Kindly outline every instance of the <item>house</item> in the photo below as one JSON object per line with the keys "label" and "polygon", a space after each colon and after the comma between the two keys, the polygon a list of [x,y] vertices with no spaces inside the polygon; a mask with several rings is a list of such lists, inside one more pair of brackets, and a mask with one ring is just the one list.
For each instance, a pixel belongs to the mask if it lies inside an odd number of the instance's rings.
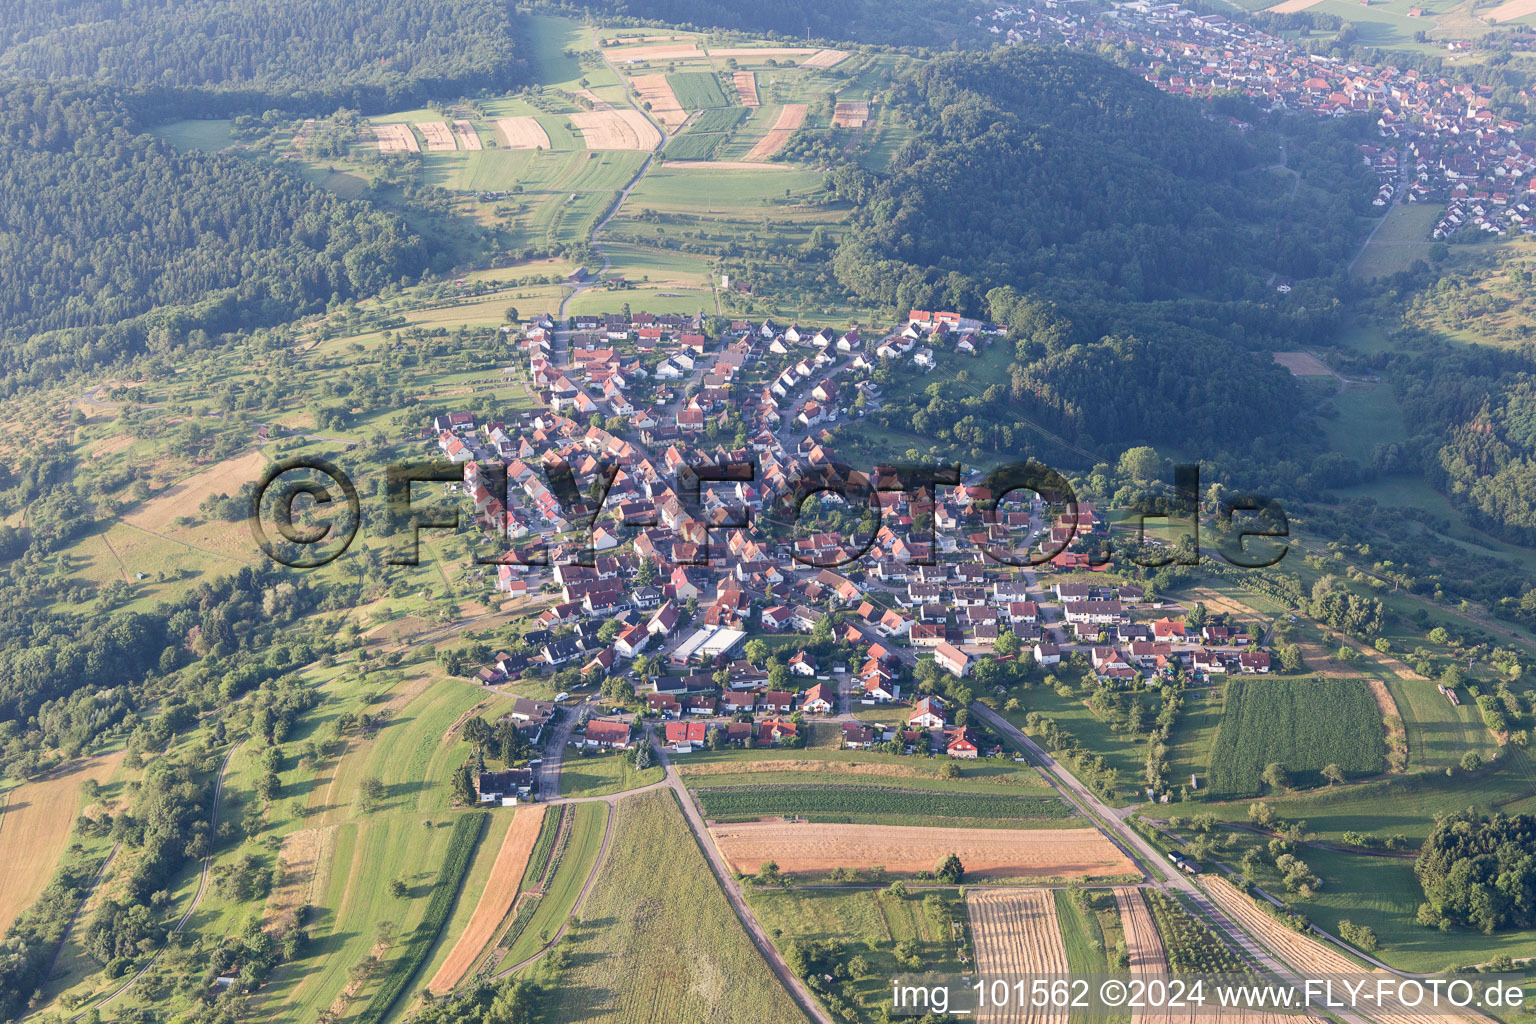
{"label": "house", "polygon": [[976,759],[979,754],[979,748],[974,734],[966,727],[953,727],[944,731],[944,748],[946,755],[952,758],[969,759]]}
{"label": "house", "polygon": [[677,718],[681,713],[681,705],[679,700],[670,694],[662,693],[651,693],[646,695],[646,702],[648,710],[660,714]]}
{"label": "house", "polygon": [[878,742],[878,735],[873,729],[855,722],[847,722],[842,725],[842,740],[844,749],[866,749]]}
{"label": "house", "polygon": [[477,799],[479,803],[499,803],[504,806],[516,804],[521,799],[529,798],[534,784],[534,773],[530,768],[505,770],[501,772],[479,772],[476,782]]}
{"label": "house", "polygon": [[627,749],[630,741],[630,727],[628,723],[619,720],[601,719],[590,719],[587,724],[584,739],[585,746],[603,749]]}
{"label": "house", "polygon": [[907,718],[908,725],[914,729],[941,729],[946,721],[943,702],[938,697],[925,696],[914,704]]}
{"label": "house", "polygon": [[968,673],[971,660],[970,656],[947,642],[943,642],[934,647],[934,659],[939,666],[952,675],[962,678]]}
{"label": "house", "polygon": [[652,637],[645,626],[637,624],[628,627],[619,633],[614,642],[614,648],[620,656],[627,658],[634,658],[645,649]]}
{"label": "house", "polygon": [[760,709],[766,713],[775,713],[788,714],[793,710],[794,694],[787,691],[770,691],[763,692],[760,696],[758,705]]}
{"label": "house", "polygon": [[797,675],[811,677],[816,675],[818,666],[815,657],[802,650],[796,653],[788,662],[787,666],[790,672]]}
{"label": "house", "polygon": [[832,713],[836,706],[837,694],[828,684],[819,683],[804,691],[801,707],[803,711],[820,714],[827,714]]}
{"label": "house", "polygon": [[1042,666],[1058,664],[1061,660],[1061,650],[1055,643],[1039,642],[1034,645],[1033,652],[1036,663]]}
{"label": "house", "polygon": [[1259,651],[1249,651],[1239,654],[1238,661],[1240,672],[1245,674],[1268,673],[1271,668],[1271,658],[1267,652]]}
{"label": "house", "polygon": [[692,721],[670,721],[665,723],[664,730],[665,746],[677,753],[689,753],[697,746],[703,746],[706,741],[708,728],[707,723]]}
{"label": "house", "polygon": [[794,723],[775,719],[767,719],[757,724],[757,734],[756,741],[759,746],[773,746],[797,735],[797,728]]}
{"label": "house", "polygon": [[738,691],[732,690],[724,693],[720,702],[720,710],[725,714],[752,713],[756,707],[757,695],[751,691]]}

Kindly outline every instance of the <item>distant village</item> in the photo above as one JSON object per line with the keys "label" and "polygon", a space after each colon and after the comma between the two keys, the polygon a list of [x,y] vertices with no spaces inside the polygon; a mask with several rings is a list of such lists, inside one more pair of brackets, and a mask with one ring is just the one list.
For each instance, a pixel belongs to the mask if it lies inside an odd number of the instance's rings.
{"label": "distant village", "polygon": [[[1256,28],[1218,14],[1198,14],[1174,3],[1133,0],[1103,11],[1074,0],[1041,0],[1037,3],[1003,5],[976,21],[1011,43],[1042,42],[1081,47],[1134,45],[1147,59],[1138,69],[1150,83],[1171,94],[1203,98],[1222,92],[1240,93],[1264,108],[1308,111],[1325,118],[1359,114],[1374,116],[1383,144],[1361,146],[1362,159],[1374,169],[1381,185],[1374,204],[1383,207],[1399,202],[1444,202],[1448,207],[1433,229],[1433,238],[1446,239],[1470,229],[1498,236],[1535,233],[1536,143],[1516,138],[1524,124],[1497,117],[1491,108],[1492,87],[1457,83],[1417,71],[1310,54]],[[1450,42],[1447,49],[1466,48],[1470,44]]]}
{"label": "distant village", "polygon": [[[857,419],[881,400],[869,372],[886,360],[920,376],[942,360],[974,359],[996,339],[998,329],[948,312],[916,310],[892,329],[837,331],[788,323],[737,321],[713,339],[696,318],[675,316],[578,316],[560,327],[547,315],[507,331],[522,362],[507,373],[531,381],[541,408],[502,422],[481,422],[459,409],[439,412],[423,427],[423,442],[463,467],[462,483],[449,484],[473,506],[477,528],[512,547],[506,563],[488,567],[501,600],[542,601],[515,651],[499,651],[474,674],[485,686],[513,688],[526,677],[559,675],[586,694],[616,675],[632,684],[641,716],[655,719],[667,750],[680,754],[706,745],[801,745],[808,715],[838,723],[842,745],[962,758],[1002,754],[999,744],[922,679],[994,679],[997,664],[1052,666],[1071,660],[1113,687],[1137,686],[1171,676],[1207,681],[1217,674],[1269,672],[1271,655],[1241,625],[1211,615],[1196,627],[1137,585],[1101,575],[1114,565],[1098,556],[1112,528],[1091,502],[1057,506],[1025,491],[1002,503],[978,477],[953,486],[906,488],[893,468],[852,471],[833,455],[830,427]],[[881,521],[868,545],[831,530],[776,533],[757,517],[792,486],[829,485],[851,474],[866,476]],[[638,738],[635,714],[598,716],[585,705],[571,741],[580,748],[627,749]],[[530,742],[543,744],[556,704],[520,698],[510,714]],[[489,773],[482,800],[528,797],[532,772]],[[751,480],[699,481],[698,466],[753,464]],[[582,500],[564,504],[553,491],[550,469],[569,466]],[[772,638],[773,665],[746,657],[752,638]],[[590,482],[612,477],[600,504],[590,497]],[[890,708],[878,724],[853,709]]]}

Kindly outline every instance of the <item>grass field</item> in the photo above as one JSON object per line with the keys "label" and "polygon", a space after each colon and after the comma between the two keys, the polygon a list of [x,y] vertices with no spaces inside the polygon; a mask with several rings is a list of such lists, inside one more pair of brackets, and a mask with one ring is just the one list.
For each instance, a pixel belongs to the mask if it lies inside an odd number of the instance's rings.
{"label": "grass field", "polygon": [[608,823],[609,807],[602,803],[574,805],[570,835],[562,850],[553,850],[551,855],[558,854],[549,883],[543,890],[535,908],[512,941],[504,941],[507,952],[501,963],[508,965],[519,963],[536,954],[549,943],[570,914],[582,887],[592,874]]}
{"label": "grass field", "polygon": [[[1364,279],[1381,277],[1409,269],[1414,261],[1428,258],[1428,251],[1433,242],[1431,231],[1445,208],[1437,204],[1400,203],[1390,209],[1385,220],[1350,270],[1354,276]],[[1359,18],[1364,11],[1351,9],[1351,22],[1365,29]],[[1322,7],[1330,6],[1333,0],[1326,0]]]}
{"label": "grass field", "polygon": [[1331,404],[1340,411],[1338,416],[1324,420],[1327,439],[1332,450],[1339,451],[1364,465],[1370,465],[1373,450],[1377,444],[1404,443],[1408,438],[1408,431],[1397,399],[1390,385],[1381,383],[1348,388],[1333,399]]}
{"label": "grass field", "polygon": [[630,757],[626,752],[612,752],[586,757],[566,757],[560,773],[560,795],[586,797],[608,795],[652,784],[664,779],[664,770],[659,764],[643,770],[636,770]]}
{"label": "grass field", "polygon": [[759,780],[757,785],[701,788],[695,791],[705,817],[719,821],[750,821],[761,817],[796,816],[817,822],[1009,828],[1056,827],[1074,812],[1055,796],[996,795],[876,786],[836,785],[771,785]]}
{"label": "grass field", "polygon": [[[1079,906],[1067,890],[1056,890],[1054,894],[1056,916],[1066,954],[1068,970],[1073,976],[1103,975],[1111,973],[1104,933],[1097,913],[1090,907]],[[1070,1024],[1085,1024],[1090,1020],[1114,1022],[1114,1018],[1092,1017],[1072,1013],[1069,1017]],[[1128,1022],[1128,1014],[1120,1020]]]}
{"label": "grass field", "polygon": [[866,973],[852,980],[861,1005],[870,1015],[890,1002],[890,978],[909,969],[897,959],[897,947],[913,952],[929,971],[959,974],[968,968],[961,958],[965,945],[963,901],[952,891],[932,891],[903,898],[884,891],[792,890],[752,890],[748,898],[753,912],[780,948],[794,940],[836,942],[846,956],[859,955],[866,963]]}
{"label": "grass field", "polygon": [[618,802],[613,842],[583,910],[581,924],[571,932],[570,967],[559,978],[560,1000],[548,1011],[551,1023],[708,1020],[724,1024],[802,1024],[801,1016],[739,924],[692,837],[671,792],[659,791]]}

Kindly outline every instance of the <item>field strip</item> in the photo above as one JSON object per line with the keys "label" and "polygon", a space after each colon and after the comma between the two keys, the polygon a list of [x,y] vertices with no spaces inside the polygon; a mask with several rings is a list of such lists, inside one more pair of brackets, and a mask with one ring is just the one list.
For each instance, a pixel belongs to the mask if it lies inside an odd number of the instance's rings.
{"label": "field strip", "polygon": [[[1068,974],[1068,960],[1057,917],[1053,892],[1045,889],[1028,889],[1016,891],[968,891],[966,897],[978,972],[985,975]],[[1019,1006],[1002,1009],[989,1009],[977,1014],[976,1019],[991,1024],[1067,1024],[1068,1014],[1065,1009],[1043,1010]]]}
{"label": "field strip", "polygon": [[760,104],[755,75],[753,71],[738,71],[733,74],[733,81],[739,101],[744,108],[757,108]]}
{"label": "field strip", "polygon": [[633,77],[632,83],[643,105],[669,129],[676,129],[686,121],[688,115],[679,102],[665,74],[657,73]]}
{"label": "field strip", "polygon": [[414,133],[408,124],[379,124],[373,126],[378,143],[378,148],[381,153],[400,152],[419,152],[420,148]]}
{"label": "field strip", "polygon": [[679,169],[690,170],[771,170],[775,169],[792,170],[787,165],[743,160],[735,161],[715,161],[669,160],[664,165],[667,170]]}
{"label": "field strip", "polygon": [[[1377,974],[1387,978],[1389,972],[1364,968],[1336,950],[1331,944],[1312,939],[1290,928],[1263,910],[1249,897],[1221,878],[1205,875],[1203,887],[1214,903],[1237,924],[1260,942],[1262,946],[1303,977],[1325,974]],[[1405,1013],[1394,1013],[1390,1004],[1382,1009],[1360,1014],[1379,1024],[1421,1024],[1426,1019],[1422,1012],[1416,1014],[1404,1007]],[[1474,1013],[1457,1016],[1438,1015],[1435,1019],[1442,1021],[1482,1021],[1488,1019]]]}
{"label": "field strip", "polygon": [[570,114],[570,120],[580,133],[587,148],[591,150],[621,150],[644,151],[653,150],[661,141],[661,135],[650,121],[639,111],[627,109],[623,110],[586,111]]}
{"label": "field strip", "polygon": [[466,151],[479,151],[484,148],[478,133],[470,121],[464,120],[456,120],[453,125],[456,138],[459,148]]}
{"label": "field strip", "polygon": [[861,869],[881,868],[892,874],[911,875],[930,870],[950,852],[959,856],[969,876],[990,878],[1093,877],[1137,874],[1136,866],[1094,828],[1029,830],[1027,841],[1021,841],[1015,830],[999,829],[754,821],[718,825],[708,829],[717,848],[735,871],[752,875],[764,861],[773,860],[784,873],[820,874],[838,867]]}
{"label": "field strip", "polygon": [[806,104],[786,104],[779,113],[774,124],[760,141],[746,154],[745,163],[765,161],[778,152],[787,144],[792,133],[800,128],[805,119],[808,109]]}
{"label": "field strip", "polygon": [[113,754],[74,762],[66,770],[56,771],[41,780],[27,782],[11,790],[0,817],[0,862],[8,865],[5,884],[0,887],[0,934],[10,927],[15,918],[39,898],[52,878],[58,860],[66,850],[76,819],[79,787],[88,777],[100,783],[107,781],[126,753],[121,751]]}
{"label": "field strip", "polygon": [[426,139],[428,152],[455,151],[457,147],[451,130],[446,122],[438,121],[434,122],[421,122],[417,125]]}
{"label": "field strip", "polygon": [[551,143],[546,131],[536,119],[530,116],[501,118],[494,122],[507,149],[551,149]]}
{"label": "field strip", "polygon": [[540,830],[547,805],[535,803],[518,807],[498,853],[485,888],[480,895],[468,924],[428,986],[433,993],[440,995],[450,991],[472,966],[510,910]]}
{"label": "field strip", "polygon": [[840,101],[835,104],[833,119],[833,126],[857,129],[867,127],[870,111],[870,104],[866,101]]}
{"label": "field strip", "polygon": [[694,58],[704,56],[695,44],[682,44],[656,45],[614,48],[603,51],[608,60],[618,63],[626,63],[655,60],[666,60]]}
{"label": "field strip", "polygon": [[[1168,973],[1168,965],[1163,945],[1143,896],[1138,888],[1131,887],[1115,887],[1114,893],[1124,932],[1130,970],[1133,975]],[[1133,1024],[1193,1024],[1195,1017],[1186,1013],[1176,1016],[1168,1013],[1138,1012],[1133,1015]]]}
{"label": "field strip", "polygon": [[821,69],[832,67],[844,60],[849,55],[847,51],[832,49],[824,49],[818,51],[801,63],[801,67]]}
{"label": "field strip", "polygon": [[1296,13],[1306,10],[1323,0],[1282,0],[1284,1],[1265,10],[1270,13]]}
{"label": "field strip", "polygon": [[771,57],[813,55],[824,52],[829,52],[805,47],[765,47],[761,48],[745,47],[732,48],[711,49],[708,55],[712,58],[734,58]]}
{"label": "field strip", "polygon": [[317,880],[322,865],[327,864],[332,856],[336,825],[295,831],[284,837],[278,853],[280,882],[270,892],[264,915],[264,926],[269,934],[276,934],[295,922],[299,908],[313,904]]}
{"label": "field strip", "polygon": [[1487,20],[1496,24],[1503,22],[1517,19],[1536,12],[1536,0],[1509,0],[1482,15]]}

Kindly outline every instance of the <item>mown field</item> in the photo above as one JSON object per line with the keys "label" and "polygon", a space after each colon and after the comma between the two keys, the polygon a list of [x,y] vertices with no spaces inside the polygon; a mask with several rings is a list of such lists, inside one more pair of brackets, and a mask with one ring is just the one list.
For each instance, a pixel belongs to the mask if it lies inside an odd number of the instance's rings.
{"label": "mown field", "polygon": [[739,923],[692,836],[672,793],[660,790],[618,802],[611,846],[582,911],[581,922],[568,933],[569,965],[558,978],[559,1000],[547,1010],[550,1024],[703,1020],[725,1024],[802,1024],[803,1019]]}
{"label": "mown field", "polygon": [[776,816],[797,816],[818,822],[949,825],[960,827],[1056,827],[1074,812],[1056,796],[1000,795],[843,784],[839,785],[767,785],[700,788],[694,791],[706,818],[718,821],[744,821]]}
{"label": "mown field", "polygon": [[584,757],[569,756],[563,761],[560,776],[560,795],[585,797],[609,795],[652,784],[664,779],[664,770],[659,764],[643,770],[636,770],[629,755],[623,751]]}
{"label": "mown field", "polygon": [[[519,893],[539,891],[538,899],[525,901],[529,904],[511,924],[497,944],[506,951],[501,961],[505,967],[520,963],[542,951],[569,916],[582,887],[591,876],[608,822],[608,806],[601,803],[573,805],[569,833],[563,844],[556,846],[551,833],[544,852],[536,846]],[[552,813],[546,815],[546,826],[552,829],[557,816]],[[535,874],[535,864],[542,859],[544,870]],[[546,843],[545,836],[541,832],[540,844]]]}
{"label": "mown field", "polygon": [[1382,771],[1385,754],[1380,713],[1363,681],[1310,677],[1305,678],[1241,678],[1230,681],[1208,769],[1211,795],[1219,797],[1254,796],[1264,787],[1260,777],[1268,764],[1279,762],[1288,768],[1293,784],[1307,786],[1321,784],[1320,769],[1334,763],[1351,776]]}

